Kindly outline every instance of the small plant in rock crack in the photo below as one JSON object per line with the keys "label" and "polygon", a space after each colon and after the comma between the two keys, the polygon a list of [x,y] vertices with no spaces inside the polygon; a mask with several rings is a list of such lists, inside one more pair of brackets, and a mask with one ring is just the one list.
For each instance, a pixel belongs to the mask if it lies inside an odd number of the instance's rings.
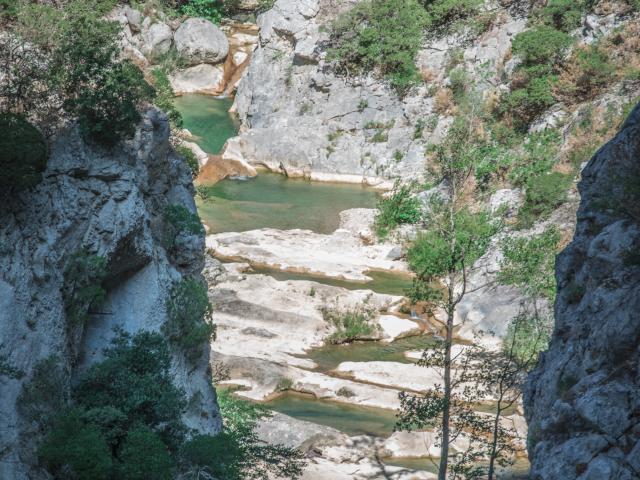
{"label": "small plant in rock crack", "polygon": [[348,308],[330,308],[326,307],[322,309],[323,319],[334,326],[337,330],[327,338],[327,341],[333,344],[337,344],[348,343],[359,339],[370,338],[377,333],[378,327],[373,322],[377,311],[372,307],[365,304]]}
{"label": "small plant in rock crack", "polygon": [[204,228],[200,219],[196,213],[192,213],[185,207],[181,205],[169,205],[164,209],[165,231],[165,236],[164,240],[166,248],[170,250],[174,249],[176,245],[176,238],[182,233],[194,235],[204,234]]}
{"label": "small plant in rock crack", "polygon": [[64,273],[63,295],[68,325],[75,326],[86,323],[89,319],[91,310],[97,307],[105,300],[106,292],[102,285],[103,281],[107,274],[106,261],[104,257],[89,254],[86,250],[80,250],[72,254]]}
{"label": "small plant in rock crack", "polygon": [[171,343],[179,347],[192,360],[199,358],[203,351],[204,344],[215,339],[215,327],[212,323],[213,308],[208,298],[207,286],[202,282],[191,278],[184,278],[174,285],[166,302],[167,318],[162,327],[162,332]]}

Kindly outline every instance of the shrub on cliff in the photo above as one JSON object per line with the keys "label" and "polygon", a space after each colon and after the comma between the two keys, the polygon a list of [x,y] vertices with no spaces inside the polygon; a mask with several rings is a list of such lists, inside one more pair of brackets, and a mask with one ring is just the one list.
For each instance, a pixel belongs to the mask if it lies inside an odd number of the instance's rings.
{"label": "shrub on cliff", "polygon": [[6,113],[0,115],[0,168],[0,190],[13,191],[20,191],[34,186],[38,184],[46,167],[48,152],[46,141],[40,131],[27,121],[23,116]]}
{"label": "shrub on cliff", "polygon": [[300,477],[306,462],[302,452],[285,446],[265,443],[259,438],[256,432],[258,421],[271,415],[264,407],[238,399],[229,390],[223,390],[218,393],[218,402],[225,421],[224,431],[214,437],[199,435],[185,443],[181,451],[181,461],[189,479],[214,478],[221,480],[262,480],[275,477],[294,480]]}
{"label": "shrub on cliff", "polygon": [[392,86],[403,92],[419,80],[419,75],[414,61],[422,42],[424,29],[428,24],[428,16],[423,6],[416,0],[369,0],[359,4],[338,19],[332,28],[331,39],[332,46],[328,58],[335,63],[337,70],[344,75],[365,74],[374,71],[388,80]]}
{"label": "shrub on cliff", "polygon": [[[101,18],[117,3],[112,0],[71,0],[58,7],[48,4],[26,2],[19,3],[13,30],[26,46],[23,56],[34,50],[45,54],[38,65],[40,70],[46,72],[36,83],[40,90],[46,90],[48,96],[41,101],[41,106],[58,120],[61,114],[60,108],[70,116],[76,119],[83,133],[92,140],[108,146],[133,133],[140,118],[139,107],[153,98],[154,90],[145,80],[142,73],[134,64],[121,58],[119,40],[120,26],[115,22],[110,22]],[[29,97],[34,88],[11,92],[13,96]],[[29,103],[28,98],[17,99]]]}
{"label": "shrub on cliff", "polygon": [[572,180],[572,176],[559,172],[554,172],[533,177],[527,182],[526,187],[525,203],[520,210],[518,216],[518,222],[520,227],[526,228],[531,226],[536,221],[545,219],[547,217],[566,200],[568,190]]}
{"label": "shrub on cliff", "polygon": [[415,184],[403,184],[396,182],[390,196],[380,199],[377,206],[378,212],[375,219],[374,228],[379,238],[384,239],[394,227],[404,224],[414,224],[419,222],[422,213],[420,200],[415,194]]}
{"label": "shrub on cliff", "polygon": [[173,286],[166,304],[168,318],[162,327],[162,331],[169,341],[185,352],[190,358],[195,359],[201,355],[204,344],[215,338],[215,328],[212,322],[212,306],[209,301],[206,285],[194,279],[185,278]]}
{"label": "shrub on cliff", "polygon": [[204,233],[204,228],[198,215],[189,211],[185,206],[175,204],[167,206],[164,211],[165,229],[165,235],[164,242],[167,249],[172,250],[175,248],[177,238],[182,232],[190,235],[198,235]]}

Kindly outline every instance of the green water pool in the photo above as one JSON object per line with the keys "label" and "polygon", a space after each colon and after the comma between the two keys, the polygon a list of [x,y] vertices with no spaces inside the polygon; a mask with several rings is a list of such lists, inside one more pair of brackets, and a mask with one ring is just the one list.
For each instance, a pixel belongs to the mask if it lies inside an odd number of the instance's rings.
{"label": "green water pool", "polygon": [[373,341],[365,342],[355,342],[345,345],[328,345],[308,350],[306,357],[311,359],[318,365],[317,370],[323,372],[334,370],[341,362],[358,362],[383,361],[405,363],[414,363],[415,361],[405,357],[405,352],[425,349],[434,345],[434,339],[429,336],[415,336],[400,339],[390,343],[385,343]]}
{"label": "green water pool", "polygon": [[189,94],[174,98],[175,105],[182,115],[184,122],[183,126],[193,134],[199,146],[206,152],[212,154],[220,153],[226,141],[237,134],[239,127],[238,118],[228,112],[233,103],[233,98],[222,98],[205,95]]}
{"label": "green water pool", "polygon": [[287,393],[265,404],[270,409],[298,419],[335,428],[349,435],[373,435],[383,437],[391,436],[396,420],[396,414],[390,410],[366,407],[321,400],[317,400],[305,395]]}
{"label": "green water pool", "polygon": [[303,273],[283,271],[275,268],[265,267],[252,267],[253,272],[270,276],[280,281],[296,280],[313,281],[323,284],[345,288],[351,290],[369,289],[375,292],[385,294],[404,296],[406,291],[412,286],[412,277],[408,275],[383,271],[367,271],[365,274],[373,279],[369,282],[357,282]]}
{"label": "green water pool", "polygon": [[262,172],[256,178],[243,180],[227,179],[212,185],[199,187],[205,197],[198,200],[198,208],[200,216],[212,233],[231,232],[239,232],[262,228],[291,229],[306,229],[321,233],[332,233],[339,225],[339,212],[352,208],[374,208],[377,201],[377,192],[371,188],[359,185],[310,182],[302,179],[290,179],[278,174]]}

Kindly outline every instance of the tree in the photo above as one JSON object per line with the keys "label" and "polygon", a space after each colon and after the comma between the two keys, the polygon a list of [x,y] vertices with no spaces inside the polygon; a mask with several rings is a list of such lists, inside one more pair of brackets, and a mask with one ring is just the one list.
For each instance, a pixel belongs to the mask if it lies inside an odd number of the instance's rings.
{"label": "tree", "polygon": [[[471,102],[466,113],[459,116],[454,122],[445,142],[435,149],[436,174],[447,192],[443,196],[433,196],[426,221],[427,229],[420,234],[407,253],[409,263],[416,276],[410,296],[414,302],[423,300],[444,313],[444,338],[435,352],[425,351],[421,364],[438,369],[441,373],[443,384],[418,395],[402,392],[399,428],[408,428],[439,423],[439,439],[441,450],[439,480],[446,480],[450,462],[450,445],[465,429],[479,432],[484,428],[475,415],[468,407],[469,395],[464,386],[469,379],[468,356],[452,355],[454,324],[457,307],[466,295],[470,293],[468,280],[474,264],[485,252],[498,227],[486,211],[471,212],[465,203],[465,193],[470,187],[469,182],[475,169],[474,139],[476,123],[475,108]],[[468,468],[475,455],[471,451],[465,460],[454,464],[454,471]],[[463,362],[456,373],[456,362]]]}
{"label": "tree", "polygon": [[112,467],[112,461],[111,454],[106,441],[99,429],[95,426],[84,423],[79,410],[72,410],[58,418],[52,430],[40,447],[39,452],[40,457],[47,466],[49,470],[55,474],[57,478],[75,478],[79,480],[109,480]]}
{"label": "tree", "polygon": [[515,451],[511,441],[517,437],[516,428],[503,425],[503,415],[520,401],[522,394],[522,387],[528,374],[537,364],[539,353],[547,348],[550,336],[549,319],[535,310],[531,312],[527,303],[523,302],[520,313],[510,322],[507,334],[503,340],[501,350],[474,352],[471,362],[474,366],[474,372],[471,376],[471,382],[478,396],[496,398],[495,410],[489,426],[487,438],[484,442],[487,451],[484,456],[489,459],[486,475],[488,480],[494,480],[496,465],[505,466],[512,463],[512,457]]}
{"label": "tree", "polygon": [[0,157],[0,188],[9,192],[18,192],[37,185],[42,180],[42,173],[46,167],[48,152],[46,141],[38,129],[26,120],[23,116],[9,113],[5,114],[0,113]]}
{"label": "tree", "polygon": [[143,427],[139,427],[129,432],[124,442],[120,456],[122,464],[120,468],[123,480],[145,480],[149,479],[160,480],[170,480],[174,478],[173,471],[173,462],[166,446],[157,434]]}
{"label": "tree", "polygon": [[124,136],[131,136],[140,118],[138,107],[143,101],[150,101],[154,94],[153,88],[145,81],[142,72],[128,60],[118,60],[119,48],[117,41],[118,25],[85,15],[80,15],[69,19],[67,28],[63,29],[58,47],[54,53],[51,67],[52,73],[51,82],[63,94],[65,110],[77,117],[82,132],[90,138],[104,145],[112,145]]}
{"label": "tree", "polygon": [[294,480],[302,474],[305,463],[302,452],[282,445],[272,445],[261,442],[255,430],[259,420],[270,415],[264,408],[233,397],[231,392],[222,390],[218,395],[218,400],[224,420],[224,431],[216,436],[197,436],[185,443],[181,451],[181,459],[191,479],[243,480],[267,480],[274,476]]}

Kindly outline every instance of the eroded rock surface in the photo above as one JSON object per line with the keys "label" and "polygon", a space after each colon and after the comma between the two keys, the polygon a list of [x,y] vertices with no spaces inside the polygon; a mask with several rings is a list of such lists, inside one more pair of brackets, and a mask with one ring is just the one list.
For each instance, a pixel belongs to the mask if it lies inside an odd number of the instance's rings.
{"label": "eroded rock surface", "polygon": [[[36,448],[40,433],[33,422],[20,415],[16,401],[24,384],[30,381],[34,367],[40,361],[53,355],[66,371],[77,372],[101,357],[101,350],[108,346],[116,327],[132,333],[142,330],[158,330],[166,318],[165,305],[170,287],[185,274],[198,275],[203,266],[204,235],[182,235],[180,255],[173,255],[164,249],[164,207],[175,203],[195,212],[191,174],[181,158],[174,152],[169,142],[169,124],[165,115],[155,110],[148,110],[134,137],[109,150],[86,144],[74,127],[55,138],[43,182],[33,189],[13,196],[3,196],[0,208],[0,346],[7,362],[25,374],[21,379],[11,379],[3,376],[0,380],[0,433],[2,448],[0,459],[0,478],[16,480],[50,478],[37,467]],[[79,250],[104,257],[107,263],[106,300],[98,313],[93,311],[87,328],[67,324],[63,294],[64,272],[70,258]],[[202,432],[215,433],[222,428],[216,400],[207,372],[210,352],[207,348],[196,366],[179,355],[174,355],[173,380],[191,396],[199,391],[199,400],[191,406],[184,419],[188,426]]]}
{"label": "eroded rock surface", "polygon": [[640,247],[639,208],[637,190],[630,190],[630,185],[637,185],[640,177],[640,107],[636,107],[617,136],[597,153],[584,170],[580,187],[581,199],[576,233],[572,243],[560,254],[557,265],[558,294],[555,329],[549,350],[543,355],[541,363],[529,378],[525,398],[526,413],[529,424],[529,451],[532,462],[532,479],[590,480],[595,479],[636,479],[640,476],[640,270],[634,256]]}

